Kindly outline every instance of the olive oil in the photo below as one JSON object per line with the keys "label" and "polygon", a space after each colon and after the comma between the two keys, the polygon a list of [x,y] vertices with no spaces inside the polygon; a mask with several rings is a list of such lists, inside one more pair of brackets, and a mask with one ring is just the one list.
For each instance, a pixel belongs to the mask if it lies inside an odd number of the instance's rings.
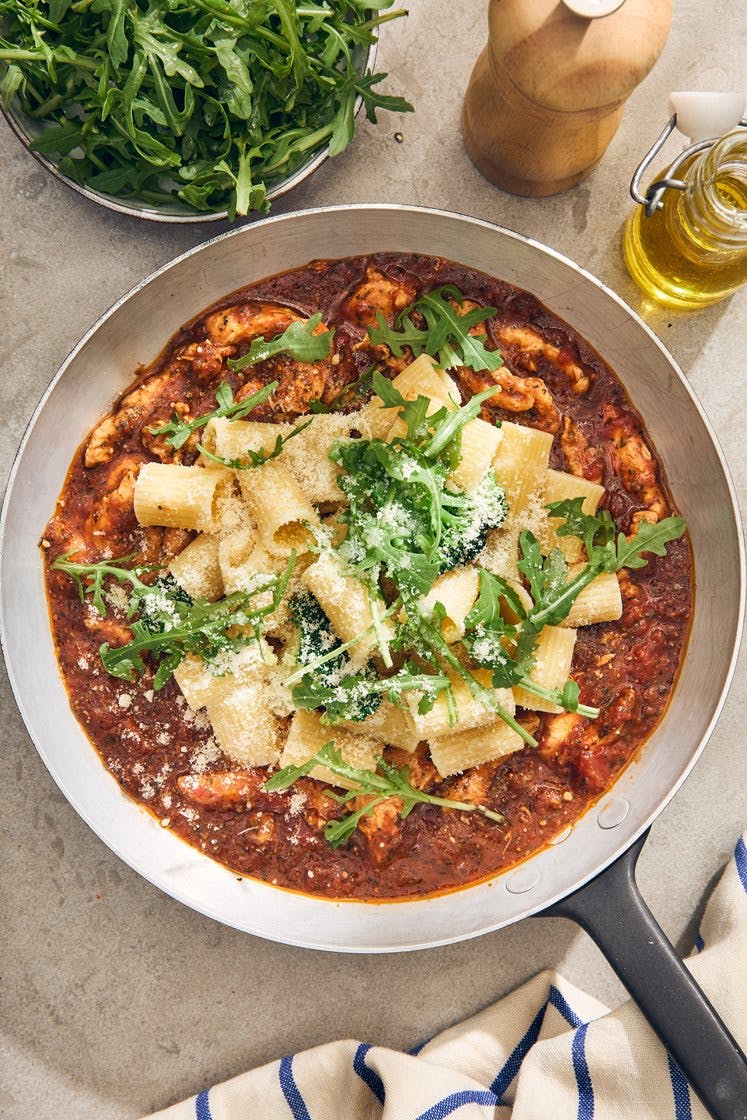
{"label": "olive oil", "polygon": [[[662,196],[663,207],[649,217],[642,206],[637,206],[627,220],[623,235],[623,253],[630,275],[648,296],[668,306],[683,309],[704,307],[730,295],[747,281],[747,134],[743,130],[724,137],[705,153],[697,153],[679,168],[678,175],[686,184],[685,191],[667,187]],[[657,178],[666,177],[665,170]]]}

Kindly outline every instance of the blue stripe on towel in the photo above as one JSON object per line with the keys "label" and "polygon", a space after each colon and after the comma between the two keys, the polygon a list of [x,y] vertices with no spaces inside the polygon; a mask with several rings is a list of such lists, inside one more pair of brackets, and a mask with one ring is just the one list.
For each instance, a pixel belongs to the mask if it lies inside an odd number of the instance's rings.
{"label": "blue stripe on towel", "polygon": [[495,1093],[501,1104],[503,1096],[518,1073],[521,1065],[528,1052],[538,1039],[548,1003],[555,1007],[571,1026],[580,1027],[583,1022],[556,987],[551,984],[547,1003],[540,1009],[524,1035],[514,1049],[490,1086],[491,1091]]}
{"label": "blue stripe on towel", "polygon": [[747,850],[744,839],[740,837],[735,847],[734,856],[737,872],[745,892],[747,892]]}
{"label": "blue stripe on towel", "polygon": [[588,1024],[584,1024],[575,1031],[572,1044],[572,1060],[577,1083],[579,1100],[577,1116],[579,1120],[593,1120],[594,1112],[594,1096],[585,1051],[585,1041]]}
{"label": "blue stripe on towel", "polygon": [[695,937],[694,946],[699,954],[705,947],[705,942],[699,930]]}
{"label": "blue stripe on towel", "polygon": [[377,1072],[366,1065],[365,1060],[366,1055],[371,1048],[369,1044],[360,1043],[356,1051],[353,1061],[353,1068],[355,1072],[369,1088],[383,1107],[385,1100],[385,1091],[383,1081]]}
{"label": "blue stripe on towel", "polygon": [[504,1094],[516,1076],[527,1053],[535,1043],[539,1035],[547,1005],[545,1004],[538,1012],[527,1030],[516,1046],[491,1084],[490,1089],[501,1103]]}
{"label": "blue stripe on towel", "polygon": [[493,1108],[498,1104],[495,1094],[486,1090],[466,1090],[454,1093],[439,1101],[418,1116],[415,1120],[444,1120],[462,1107],[468,1104],[484,1105]]}
{"label": "blue stripe on towel", "polygon": [[213,1120],[212,1114],[210,1109],[209,1100],[209,1090],[204,1090],[195,1098],[195,1112],[196,1120]]}
{"label": "blue stripe on towel", "polygon": [[583,1025],[583,1021],[573,1010],[563,996],[555,986],[551,984],[549,995],[548,1002],[553,1005],[572,1027],[579,1027]]}
{"label": "blue stripe on towel", "polygon": [[279,1071],[279,1079],[281,1088],[294,1120],[312,1120],[295,1080],[292,1065],[293,1057],[285,1057],[280,1060]]}
{"label": "blue stripe on towel", "polygon": [[674,1101],[674,1110],[675,1120],[692,1120],[692,1111],[688,1083],[680,1068],[669,1053],[667,1053],[668,1063]]}
{"label": "blue stripe on towel", "polygon": [[410,1056],[417,1056],[422,1050],[422,1049],[432,1041],[432,1038],[427,1038],[409,1050],[408,1052]]}

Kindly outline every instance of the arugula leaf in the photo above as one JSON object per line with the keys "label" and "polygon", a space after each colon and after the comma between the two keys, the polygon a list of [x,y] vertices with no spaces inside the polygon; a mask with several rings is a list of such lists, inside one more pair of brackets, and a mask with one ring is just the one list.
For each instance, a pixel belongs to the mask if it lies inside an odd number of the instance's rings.
{"label": "arugula leaf", "polygon": [[431,795],[411,784],[407,765],[396,769],[382,758],[376,759],[376,770],[362,770],[347,764],[331,739],[305,765],[281,769],[264,783],[264,789],[269,792],[287,789],[316,766],[321,765],[340,777],[356,783],[356,788],[341,796],[326,791],[343,804],[359,795],[369,795],[373,799],[358,810],[339,819],[327,821],[324,831],[325,837],[333,847],[338,847],[348,839],[356,829],[361,819],[370,814],[381,802],[390,797],[398,798],[401,803],[400,816],[404,819],[417,804],[427,804],[462,812],[477,812],[491,821],[502,823],[505,817],[485,806]]}
{"label": "arugula leaf", "polygon": [[424,352],[428,352],[427,347],[429,336],[428,330],[417,327],[410,317],[416,305],[412,305],[395,318],[396,327],[389,327],[381,310],[376,312],[377,327],[369,327],[368,334],[370,341],[376,345],[386,345],[393,355],[400,358],[404,356],[405,348],[409,348],[415,358]]}
{"label": "arugula leaf", "polygon": [[[597,516],[583,514],[581,497],[548,505],[550,516],[564,518],[564,523],[557,530],[558,535],[580,535],[587,550],[587,565],[568,582],[559,578],[560,561],[547,559],[538,573],[536,558],[538,550],[537,542],[531,533],[522,533],[520,537],[522,556],[519,567],[531,581],[530,571],[534,573],[539,596],[532,592],[535,602],[528,622],[537,629],[546,624],[556,624],[566,618],[572,605],[582,590],[602,572],[616,573],[623,568],[643,568],[648,563],[643,554],[665,555],[666,544],[681,537],[687,528],[684,519],[678,516],[670,516],[655,523],[641,522],[634,537],[628,539],[621,533],[615,538],[615,526],[608,511],[602,510]],[[555,576],[550,570],[555,563]]]}
{"label": "arugula leaf", "polygon": [[202,444],[198,443],[197,448],[206,458],[230,469],[238,471],[257,468],[279,456],[283,450],[288,441],[299,434],[311,424],[311,419],[293,427],[287,435],[277,435],[273,448],[267,452],[261,448],[258,452],[248,447],[240,458],[227,459],[216,455],[205,448]]}
{"label": "arugula leaf", "polygon": [[360,407],[361,398],[367,397],[372,387],[372,376],[375,370],[375,366],[370,366],[353,382],[345,385],[327,406],[320,400],[316,399],[309,401],[309,411],[318,414],[326,414],[345,411],[356,406]]}
{"label": "arugula leaf", "polygon": [[106,605],[104,599],[104,585],[106,580],[112,578],[121,582],[128,582],[133,590],[133,595],[142,596],[150,591],[150,587],[140,579],[141,575],[158,569],[151,565],[142,565],[127,569],[121,566],[132,558],[132,554],[115,559],[92,563],[76,563],[69,559],[75,552],[68,552],[57,557],[50,565],[50,569],[64,572],[76,585],[81,602],[85,602],[86,597],[90,595],[95,608],[103,618],[106,614]]}
{"label": "arugula leaf", "polygon": [[407,13],[392,9],[392,0],[335,0],[335,4],[294,4],[287,0],[137,0],[52,0],[48,4],[35,0],[0,0],[0,94],[5,104],[46,125],[34,147],[55,156],[60,171],[75,182],[120,197],[135,197],[157,205],[179,200],[195,210],[227,210],[230,217],[266,207],[267,188],[293,172],[328,144],[333,155],[342,151],[354,136],[356,99],[360,96],[371,121],[379,110],[407,112],[413,108],[405,99],[378,92],[383,75],[363,71],[363,59],[379,25]]}
{"label": "arugula leaf", "polygon": [[[418,395],[414,400],[406,400],[386,376],[374,369],[372,380],[374,390],[387,408],[399,408],[399,418],[405,423],[407,430],[406,440],[419,448],[426,457],[436,459],[454,441],[466,424],[479,415],[483,402],[499,391],[497,387],[492,387],[471,397],[467,404],[449,409],[444,407],[429,415],[428,411],[433,402],[427,397]],[[400,436],[392,442],[400,443],[404,442]]]}
{"label": "arugula leaf", "polygon": [[[67,574],[75,583],[83,600],[89,593],[99,613],[105,614],[104,581],[111,578],[131,585],[127,614],[128,620],[139,616],[131,625],[133,636],[131,641],[120,647],[113,648],[107,643],[102,644],[99,651],[105,669],[110,675],[129,681],[139,678],[146,670],[143,654],[149,654],[157,666],[154,678],[154,689],[161,690],[183,659],[191,652],[210,664],[223,656],[259,640],[261,621],[278,607],[285,593],[295,562],[295,552],[291,554],[284,573],[259,577],[250,589],[234,593],[215,602],[192,598],[169,576],[158,580],[153,584],[144,584],[139,575],[152,568],[125,569],[105,561],[92,564],[74,564],[64,556],[57,558],[50,566]],[[259,606],[255,601],[260,595],[266,600]]]}
{"label": "arugula leaf", "polygon": [[[520,535],[519,541],[521,556],[517,566],[528,581],[535,608],[539,609],[555,602],[567,586],[568,566],[562,553],[556,548],[552,549],[546,557],[542,556],[538,542],[531,532],[523,531]],[[544,622],[554,624],[566,617],[572,603],[564,603]],[[534,616],[534,610],[529,615],[530,621]]]}
{"label": "arugula leaf", "polygon": [[482,568],[478,568],[479,589],[478,596],[470,611],[465,618],[465,625],[469,630],[481,626],[504,626],[503,617],[503,603],[520,619],[527,617],[523,603],[514,589],[503,579]]}
{"label": "arugula leaf", "polygon": [[[528,581],[533,603],[529,611],[505,597],[505,583],[487,573],[481,572],[479,598],[465,621],[465,646],[477,663],[494,671],[493,682],[496,687],[518,685],[537,696],[589,718],[597,718],[599,709],[580,704],[577,683],[569,679],[561,690],[547,690],[532,680],[533,649],[544,625],[557,625],[565,619],[578,596],[601,572],[616,572],[625,567],[637,568],[645,566],[644,553],[665,554],[665,544],[680,537],[685,529],[684,519],[677,517],[666,518],[654,525],[644,522],[630,541],[621,533],[615,538],[615,527],[607,510],[601,511],[598,516],[584,514],[582,507],[583,498],[552,503],[548,508],[551,516],[564,519],[557,531],[559,536],[576,535],[584,539],[588,560],[584,568],[570,579],[567,565],[559,550],[554,549],[544,558],[534,534],[527,531],[521,532],[519,569]],[[502,617],[501,597],[521,620],[515,627],[507,626]]]}
{"label": "arugula leaf", "polygon": [[[408,347],[414,356],[426,353],[437,359],[441,368],[446,370],[461,365],[477,371],[498,369],[504,363],[499,351],[489,351],[480,337],[470,334],[471,329],[496,314],[496,308],[474,308],[460,314],[454,309],[453,302],[463,307],[465,298],[454,285],[444,285],[422,296],[397,316],[393,328],[388,326],[381,313],[377,313],[377,326],[368,328],[369,340],[376,345],[385,345],[397,356],[402,356],[404,348]],[[419,327],[412,317],[417,312],[425,322],[425,329]]]}
{"label": "arugula leaf", "polygon": [[317,313],[305,321],[294,321],[280,335],[269,341],[262,336],[252,340],[249,351],[239,359],[233,360],[229,359],[227,365],[234,371],[239,371],[280,353],[288,353],[299,361],[311,362],[329,357],[335,330],[326,330],[318,335],[314,333],[322,320],[322,313]]}
{"label": "arugula leaf", "polygon": [[[629,541],[622,533],[618,534],[615,559],[615,571],[625,568],[638,569],[646,566],[647,562],[643,557],[644,552],[662,556],[666,554],[666,544],[682,536],[686,527],[684,519],[680,517],[669,517],[652,524],[644,521],[640,522],[636,535]],[[604,569],[610,571],[610,567]]]}
{"label": "arugula leaf", "polygon": [[226,382],[222,382],[216,390],[216,399],[219,405],[214,410],[190,421],[185,421],[176,413],[172,415],[172,420],[161,426],[145,428],[150,434],[167,436],[166,443],[178,450],[182,447],[194,431],[206,426],[211,419],[216,418],[241,419],[267,400],[278,386],[278,381],[273,381],[239,402],[235,402],[231,386]]}

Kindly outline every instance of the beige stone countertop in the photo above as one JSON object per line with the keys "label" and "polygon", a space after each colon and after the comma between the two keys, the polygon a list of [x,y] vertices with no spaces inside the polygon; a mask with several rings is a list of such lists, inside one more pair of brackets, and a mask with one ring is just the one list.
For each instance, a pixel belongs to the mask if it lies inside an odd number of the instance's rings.
{"label": "beige stone countertop", "polygon": [[[0,1116],[7,1120],[131,1120],[256,1064],[341,1036],[406,1048],[484,1006],[542,968],[553,968],[612,1005],[624,992],[591,940],[562,919],[534,918],[477,940],[423,952],[383,957],[324,954],[266,942],[217,924],[160,893],[110,852],[66,803],[35,752],[3,676],[0,838]],[[667,118],[666,95],[671,88],[740,88],[739,38],[745,34],[745,7],[734,0],[676,0],[669,42],[654,71],[630,99],[621,128],[599,166],[583,184],[557,197],[529,201],[502,193],[478,176],[464,152],[457,124],[463,91],[485,36],[486,0],[412,0],[409,18],[384,27],[377,68],[390,72],[389,90],[407,96],[418,112],[398,118],[382,112],[377,128],[361,120],[355,144],[275,207],[275,212],[333,203],[372,201],[429,205],[479,216],[546,243],[591,270],[645,317],[682,366],[716,430],[742,497],[747,479],[744,369],[746,292],[697,315],[666,313],[649,307],[627,277],[619,252],[621,225],[630,206],[627,190],[632,170]],[[226,227],[157,225],[117,215],[81,198],[46,174],[0,122],[1,301],[0,454],[3,483],[28,418],[66,353],[107,307],[155,267]],[[683,952],[690,950],[705,894],[743,827],[747,768],[743,729],[747,689],[743,662],[719,723],[695,771],[656,822],[640,862],[639,884],[665,930]]]}

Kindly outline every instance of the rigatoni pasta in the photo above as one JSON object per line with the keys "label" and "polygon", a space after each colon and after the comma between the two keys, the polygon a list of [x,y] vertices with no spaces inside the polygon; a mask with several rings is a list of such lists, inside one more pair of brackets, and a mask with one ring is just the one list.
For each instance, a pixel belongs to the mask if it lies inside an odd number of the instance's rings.
{"label": "rigatoni pasta", "polygon": [[135,485],[134,496],[134,513],[141,526],[162,526],[201,531],[213,528],[215,501],[220,488],[229,484],[231,480],[230,472],[221,468],[206,468],[158,463],[145,463],[140,469]]}
{"label": "rigatoni pasta", "polygon": [[[431,757],[440,775],[444,778],[504,757],[523,748],[524,744],[518,732],[499,720],[486,725],[443,735],[429,741],[428,745]],[[513,715],[514,706],[509,700],[509,712]]]}
{"label": "rigatoni pasta", "polygon": [[505,489],[509,503],[510,516],[515,517],[525,508],[531,496],[541,490],[548,465],[553,439],[551,433],[505,421],[500,427],[500,437],[493,461],[493,466]]}
{"label": "rigatoni pasta", "polygon": [[461,433],[460,460],[449,476],[452,483],[460,489],[469,492],[473,491],[484,477],[494,460],[501,438],[501,432],[494,424],[490,424],[480,418],[476,418],[465,425]]}
{"label": "rigatoni pasta", "polygon": [[283,724],[272,712],[268,687],[261,678],[256,677],[235,685],[205,706],[217,742],[224,754],[235,764],[248,768],[269,766],[278,761],[281,752]]}
{"label": "rigatoni pasta", "polygon": [[371,593],[368,587],[354,576],[346,573],[340,561],[332,553],[324,552],[304,573],[302,579],[319,603],[329,619],[336,634],[346,643],[363,634],[354,651],[356,657],[366,657],[377,644],[377,638],[372,611],[377,611],[379,618],[379,631],[387,642],[394,636],[388,620],[381,617],[385,609],[383,602]]}
{"label": "rigatoni pasta", "polygon": [[477,567],[470,566],[452,570],[439,577],[429,592],[421,601],[423,609],[430,612],[438,602],[445,608],[445,616],[441,623],[441,631],[445,641],[450,644],[459,640],[464,634],[464,622],[478,595],[479,577]]}
{"label": "rigatoni pasta", "polygon": [[[574,628],[567,627],[545,626],[540,633],[536,643],[534,654],[534,666],[530,674],[531,681],[547,690],[561,689],[569,677],[577,634]],[[558,713],[563,710],[559,705],[536,695],[527,689],[518,686],[512,689],[516,705],[535,711]]]}
{"label": "rigatoni pasta", "polygon": [[[345,762],[358,769],[373,770],[381,748],[375,740],[339,727],[331,729],[322,723],[318,714],[310,711],[299,710],[293,716],[280,760],[280,766],[301,765],[310,759],[329,742],[333,742],[335,749],[339,750]],[[355,783],[345,777],[332,773],[328,768],[318,765],[309,772],[310,777],[329,785],[347,789],[355,788]]]}
{"label": "rigatoni pasta", "polygon": [[201,598],[214,602],[224,594],[224,586],[219,559],[218,536],[208,533],[201,533],[185,548],[170,561],[169,570],[181,587],[193,598]]}
{"label": "rigatoni pasta", "polygon": [[252,472],[240,472],[240,482],[243,495],[257,524],[260,540],[267,552],[287,557],[292,551],[307,552],[313,542],[313,528],[319,524],[318,514],[290,471],[280,462],[271,460]]}

